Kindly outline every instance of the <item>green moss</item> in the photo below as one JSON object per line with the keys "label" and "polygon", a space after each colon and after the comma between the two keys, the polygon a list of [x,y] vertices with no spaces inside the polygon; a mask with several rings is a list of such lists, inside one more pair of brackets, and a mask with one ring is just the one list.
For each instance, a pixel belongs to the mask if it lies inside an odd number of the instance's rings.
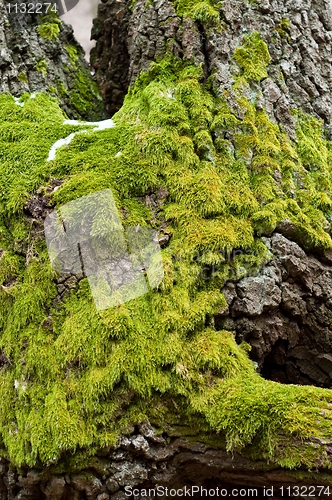
{"label": "green moss", "polygon": [[260,35],[257,31],[247,36],[242,46],[236,49],[233,57],[240,67],[243,75],[248,81],[252,80],[259,81],[268,76],[266,67],[270,62],[270,57],[266,43],[262,40]]}
{"label": "green moss", "polygon": [[[60,468],[79,467],[99,448],[115,442],[120,432],[147,417],[161,426],[171,423],[195,422],[199,435],[209,431],[221,446],[289,467],[310,466],[319,458],[331,467],[319,449],[294,449],[294,442],[331,435],[332,391],[310,387],[285,386],[262,379],[256,372],[245,345],[238,345],[231,332],[215,330],[213,316],[227,304],[220,291],[225,282],[254,271],[271,257],[258,235],[271,230],[284,218],[290,219],[303,242],[317,247],[332,248],[331,236],[323,229],[330,214],[331,144],[325,139],[320,122],[304,115],[296,115],[298,142],[294,142],[244,95],[258,74],[238,60],[243,72],[234,84],[233,95],[243,112],[243,119],[236,118],[228,103],[228,94],[215,95],[202,85],[202,70],[168,56],[141,75],[128,94],[121,110],[115,116],[116,128],[76,135],[70,145],[57,151],[56,161],[46,162],[49,149],[55,141],[70,134],[76,128],[63,125],[64,116],[52,97],[23,95],[24,107],[17,106],[12,96],[0,95],[1,164],[0,169],[0,237],[5,251],[0,260],[0,275],[7,285],[0,289],[0,346],[11,363],[0,372],[0,431],[6,451],[15,465],[56,464]],[[57,309],[52,302],[57,293],[43,235],[32,230],[24,216],[24,207],[31,194],[55,177],[65,181],[52,196],[55,207],[104,188],[111,188],[118,207],[125,212],[124,225],[154,225],[151,211],[140,199],[163,186],[169,193],[162,209],[172,236],[169,246],[162,251],[165,278],[158,289],[128,303],[97,313],[86,278]],[[86,111],[88,96],[84,76],[78,76],[82,94],[76,94],[78,109]],[[245,41],[244,50],[257,58],[257,45],[265,52],[256,34]],[[240,248],[242,252],[230,260],[226,254]],[[45,319],[52,316],[52,327],[45,327]],[[273,177],[276,170],[282,175],[279,183]],[[23,244],[28,260],[21,258]],[[70,452],[82,450],[70,458]]]}
{"label": "green moss", "polygon": [[[57,77],[54,85],[49,87],[49,92],[56,95],[61,105],[70,106],[74,117],[80,119],[94,121],[106,116],[105,115],[103,100],[101,93],[97,85],[91,78],[89,70],[82,66],[80,59],[82,55],[82,50],[79,45],[73,43],[69,43],[63,46],[69,57],[68,64],[63,66],[63,70],[67,73],[67,84]],[[45,38],[54,39],[60,31],[61,27],[61,23],[56,14],[51,12],[48,14],[38,18],[39,23],[38,28],[39,33]],[[35,64],[35,69],[46,76],[47,72],[47,63],[45,57]]]}
{"label": "green moss", "polygon": [[[149,6],[153,5],[153,0],[147,0],[145,4],[145,11]],[[132,2],[132,6],[134,6],[134,2]]]}
{"label": "green moss", "polygon": [[130,5],[129,3],[129,7],[130,11],[133,11],[136,3],[138,1],[136,0],[131,0]]}
{"label": "green moss", "polygon": [[105,115],[104,110],[103,98],[97,84],[92,79],[89,70],[83,67],[79,61],[81,53],[79,46],[71,44],[67,44],[64,48],[68,54],[71,63],[63,69],[68,73],[68,88],[66,88],[63,82],[57,77],[56,82],[57,94],[60,99],[65,101],[71,108],[72,112],[79,118],[83,118],[92,121],[99,120],[101,116]]}
{"label": "green moss", "polygon": [[24,72],[20,72],[18,75],[18,80],[25,83],[28,83],[28,79],[26,74]]}
{"label": "green moss", "polygon": [[211,0],[174,0],[173,4],[174,3],[176,10],[178,16],[186,16],[191,17],[194,21],[198,21],[204,23],[207,25],[218,25],[220,22],[219,10],[218,10],[221,5],[221,1]]}
{"label": "green moss", "polygon": [[71,63],[75,66],[76,63],[79,57],[78,47],[75,47],[77,46],[67,44],[67,45],[64,46],[65,49],[68,53]]}
{"label": "green moss", "polygon": [[[309,446],[301,441],[312,436],[324,439],[330,426],[331,408],[331,396],[330,391],[309,387],[303,387],[279,384],[258,378],[244,378],[236,380],[225,380],[220,385],[208,390],[206,394],[199,397],[193,404],[201,407],[203,401],[206,416],[214,429],[226,430],[227,449],[240,449],[246,444],[255,443],[248,447],[246,454],[254,458],[272,460],[287,468],[299,467],[305,463],[308,468],[315,467],[318,457],[322,467],[332,468],[326,453],[322,447]],[[227,394],[227,399],[223,401],[223,394]],[[327,420],[321,419],[324,414]],[[293,446],[289,445],[292,438]]]}
{"label": "green moss", "polygon": [[60,31],[59,25],[56,23],[44,23],[39,25],[37,29],[40,36],[45,39],[49,40],[53,40],[58,38]]}
{"label": "green moss", "polygon": [[281,21],[280,25],[282,29],[286,30],[290,27],[290,23],[289,19],[288,19],[283,16]]}
{"label": "green moss", "polygon": [[26,228],[22,219],[13,218],[13,214],[21,211],[30,193],[37,189],[50,171],[50,165],[45,162],[50,147],[56,140],[67,135],[72,132],[77,130],[77,127],[63,126],[64,116],[58,106],[56,99],[48,97],[43,94],[38,94],[32,100],[28,94],[23,94],[20,100],[25,103],[23,107],[17,106],[11,96],[0,95],[1,108],[0,112],[1,148],[2,159],[0,171],[1,185],[0,195],[1,217],[11,217],[11,223],[15,228],[15,241],[26,238]]}
{"label": "green moss", "polygon": [[287,18],[283,17],[282,18],[282,19],[278,26],[275,29],[275,31],[279,34],[281,38],[285,39],[286,38],[289,40],[287,41],[291,41],[291,38],[289,34],[290,21]]}
{"label": "green moss", "polygon": [[[98,117],[103,106],[102,98],[100,92],[96,83],[89,77],[88,73],[85,74],[82,70],[76,70],[74,78],[74,88],[69,93],[70,105],[82,116],[89,116],[92,121],[95,115]],[[99,111],[96,107],[96,100],[100,100]]]}
{"label": "green moss", "polygon": [[201,1],[195,5],[191,14],[192,19],[199,22],[204,23],[208,26],[216,26],[220,23],[220,19],[219,12],[211,5],[205,1]]}
{"label": "green moss", "polygon": [[34,68],[37,71],[43,73],[44,76],[48,75],[47,74],[47,65],[46,60],[45,58],[41,58],[36,64]]}
{"label": "green moss", "polygon": [[57,94],[61,97],[66,97],[68,93],[68,92],[62,81],[58,78],[57,77],[56,84],[56,90]]}

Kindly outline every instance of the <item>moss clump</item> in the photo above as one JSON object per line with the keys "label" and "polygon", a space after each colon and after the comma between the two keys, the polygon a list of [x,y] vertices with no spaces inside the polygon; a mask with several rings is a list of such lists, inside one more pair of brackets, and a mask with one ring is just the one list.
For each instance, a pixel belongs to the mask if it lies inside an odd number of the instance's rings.
{"label": "moss clump", "polygon": [[40,25],[39,25],[37,29],[40,36],[45,39],[50,40],[58,39],[57,38],[60,32],[60,28],[58,24],[56,23],[44,23]]}
{"label": "moss clump", "polygon": [[[54,161],[46,163],[49,147],[59,138],[70,134],[75,128],[63,125],[63,116],[54,99],[41,94],[34,99],[24,96],[24,107],[17,106],[11,96],[0,96],[1,152],[0,182],[1,190],[0,246],[6,250],[0,261],[1,276],[8,285],[0,289],[0,347],[10,362],[0,373],[0,432],[6,452],[15,464],[65,463],[67,453],[82,448],[75,458],[81,464],[100,447],[116,442],[117,436],[131,424],[148,418],[161,424],[176,420],[178,411],[184,419],[195,424],[203,434],[208,428],[227,450],[238,450],[289,467],[310,466],[319,458],[328,469],[332,466],[320,452],[294,454],[294,443],[315,436],[332,435],[332,391],[308,387],[285,386],[262,379],[256,372],[245,345],[237,345],[232,334],[214,329],[214,315],[226,305],[220,290],[225,282],[257,269],[270,257],[258,235],[287,216],[306,242],[326,248],[332,248],[331,237],[324,229],[330,208],[331,144],[324,138],[320,122],[298,114],[298,144],[293,142],[243,95],[249,87],[252,73],[246,70],[233,87],[234,97],[243,111],[243,119],[236,118],[228,102],[228,94],[215,96],[202,85],[202,70],[168,56],[142,74],[128,94],[122,108],[115,116],[116,128],[77,135],[69,146],[59,150]],[[164,279],[158,289],[125,304],[97,313],[87,281],[83,280],[57,310],[52,302],[57,293],[43,235],[32,232],[22,212],[27,200],[39,186],[48,184],[53,177],[64,179],[64,184],[51,196],[56,206],[105,188],[111,188],[118,207],[125,214],[124,225],[159,225],[140,198],[164,186],[169,194],[161,209],[173,238],[163,251]],[[236,249],[243,251],[231,261],[224,256]],[[257,35],[254,46],[245,41],[245,50],[256,52]],[[282,176],[278,183],[273,175],[277,169]],[[50,317],[52,327],[45,328],[45,319]],[[22,244],[28,258],[22,258]],[[211,275],[212,265],[218,270]]]}
{"label": "moss clump", "polygon": [[[103,98],[97,85],[92,79],[88,68],[85,62],[83,62],[83,51],[81,47],[74,42],[64,45],[64,53],[68,55],[67,64],[63,65],[63,69],[67,75],[67,85],[58,77],[49,89],[50,93],[57,96],[59,103],[71,109],[72,117],[75,118],[93,121],[106,117],[104,109]],[[46,16],[38,16],[39,25],[37,29],[41,37],[49,40],[53,40],[58,37],[61,27],[61,22],[56,13],[50,12]],[[44,57],[34,66],[37,71],[47,75],[47,62]]]}
{"label": "moss clump", "polygon": [[237,48],[234,53],[234,58],[242,70],[242,74],[246,80],[260,81],[268,76],[267,71],[267,67],[271,59],[266,43],[261,38],[259,32],[255,32],[247,36],[242,46]]}
{"label": "moss clump", "polygon": [[62,81],[58,78],[57,77],[56,84],[56,91],[59,96],[63,98],[67,96],[68,94],[68,92]]}
{"label": "moss clump", "polygon": [[[55,99],[42,94],[37,94],[35,98],[30,98],[29,94],[23,94],[21,100],[24,104],[23,108],[16,105],[13,97],[4,95],[0,96],[1,108],[0,112],[1,146],[1,166],[0,170],[1,186],[0,195],[1,217],[4,224],[3,228],[4,234],[9,233],[5,230],[7,218],[21,211],[30,193],[37,189],[48,174],[50,165],[45,162],[51,145],[58,139],[67,135],[73,131],[77,131],[77,127],[63,126],[64,117]],[[16,241],[26,238],[27,227],[23,223],[23,219],[18,220],[14,218],[15,226]]]}
{"label": "moss clump", "polygon": [[282,18],[282,19],[278,26],[275,29],[275,31],[279,34],[282,39],[287,39],[290,43],[291,39],[291,38],[289,34],[290,22],[287,18],[283,17]]}
{"label": "moss clump", "polygon": [[[82,116],[88,116],[92,121],[95,116],[100,116],[100,112],[103,107],[103,104],[101,95],[97,85],[89,76],[88,72],[85,73],[83,70],[77,70],[74,77],[73,86],[74,87],[69,93],[69,100],[71,107],[75,110]],[[99,111],[96,107],[96,100],[100,101]]]}
{"label": "moss clump", "polygon": [[220,22],[219,11],[215,9],[212,5],[205,1],[201,1],[203,2],[199,2],[194,6],[190,16],[195,21],[206,24],[206,26],[217,26]]}
{"label": "moss clump", "polygon": [[82,63],[82,50],[78,45],[68,44],[64,46],[69,58],[69,64],[64,67],[65,72],[69,74],[68,81],[68,89],[58,77],[56,81],[57,94],[60,100],[65,102],[70,107],[74,117],[86,119],[92,121],[98,120],[105,115],[102,95],[96,83],[91,78],[89,70]]}
{"label": "moss clump", "polygon": [[286,30],[290,27],[290,23],[289,19],[288,19],[283,16],[281,21],[280,23],[280,27],[285,30]]}
{"label": "moss clump", "polygon": [[220,1],[212,0],[174,0],[174,5],[178,16],[188,16],[195,20],[199,21],[208,25],[214,25],[219,24],[220,20],[219,12],[218,8],[222,5]]}
{"label": "moss clump", "polygon": [[70,58],[71,63],[74,65],[75,65],[79,57],[79,52],[77,46],[67,44],[64,47],[68,54]]}
{"label": "moss clump", "polygon": [[[215,28],[221,26],[220,20],[219,9],[223,2],[219,0],[172,0],[178,16],[183,17],[183,16],[188,17],[203,24],[209,28],[213,27]],[[131,0],[130,10],[134,9],[137,0]],[[146,9],[149,5],[153,5],[154,0],[148,0],[145,5]]]}
{"label": "moss clump", "polygon": [[53,40],[57,39],[60,32],[61,21],[58,17],[56,13],[50,10],[49,13],[43,16],[38,16],[38,20],[39,24],[37,28],[39,35],[43,38],[47,40]]}
{"label": "moss clump", "polygon": [[26,74],[24,72],[20,72],[18,75],[18,80],[25,83],[28,83],[28,79]]}
{"label": "moss clump", "polygon": [[[255,444],[248,447],[245,454],[254,458],[273,460],[284,467],[295,468],[305,464],[309,469],[316,466],[318,457],[322,468],[331,469],[331,464],[326,450],[321,447],[309,446],[301,441],[313,436],[324,440],[328,435],[327,430],[331,425],[332,414],[331,397],[330,391],[311,387],[303,387],[279,384],[256,377],[242,377],[238,379],[226,379],[214,387],[207,390],[205,395],[200,395],[197,401],[193,401],[192,405],[201,411],[203,405],[205,416],[215,430],[226,431],[227,449],[232,450],[242,448],[244,444]],[[316,427],[323,414],[326,418],[325,423]],[[292,435],[294,442],[294,446],[289,446],[289,440]],[[228,398],[223,399],[226,393]]]}
{"label": "moss clump", "polygon": [[46,60],[45,58],[41,58],[36,64],[34,68],[37,71],[43,73],[44,76],[48,75],[47,74],[47,65]]}

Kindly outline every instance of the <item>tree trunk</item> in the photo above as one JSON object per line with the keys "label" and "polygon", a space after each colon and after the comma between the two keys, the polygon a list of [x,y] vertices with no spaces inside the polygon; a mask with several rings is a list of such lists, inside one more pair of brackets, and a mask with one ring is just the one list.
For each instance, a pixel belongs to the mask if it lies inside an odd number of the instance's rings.
{"label": "tree trunk", "polygon": [[[18,4],[7,1],[1,1],[0,6],[1,13],[0,28],[0,69],[1,73],[0,84],[0,92],[4,93],[8,92],[17,97],[26,92],[48,92],[58,99],[63,109],[70,118],[100,119],[105,115],[103,102],[97,87],[91,79],[89,68],[85,60],[83,50],[77,42],[74,37],[72,28],[61,23],[54,14],[41,16],[36,13],[26,14],[15,11],[21,8]],[[84,88],[78,84],[83,82]],[[76,78],[80,74],[80,81]]]}
{"label": "tree trunk", "polygon": [[[148,422],[133,421],[116,445],[109,446],[63,445],[59,464],[46,463],[37,455],[34,466],[25,464],[25,452],[32,461],[31,443],[18,451],[12,443],[18,433],[20,415],[3,430],[7,437],[0,463],[0,499],[100,500],[128,498],[127,491],[140,488],[135,498],[154,498],[154,493],[142,492],[159,486],[180,491],[170,496],[182,497],[180,489],[194,485],[215,492],[217,487],[231,497],[233,488],[243,488],[243,499],[253,496],[245,489],[257,487],[256,498],[282,498],[296,494],[296,487],[303,486],[302,494],[327,499],[331,493],[326,487],[332,484],[331,397],[327,391],[332,385],[332,254],[316,235],[330,237],[331,203],[323,196],[311,202],[309,215],[314,221],[306,233],[305,207],[299,225],[275,211],[274,223],[266,222],[264,212],[269,203],[259,198],[261,213],[255,228],[255,241],[266,246],[270,253],[263,263],[228,277],[221,290],[226,299],[224,307],[204,313],[201,327],[220,332],[231,331],[226,366],[216,368],[210,358],[193,379],[193,386],[206,376],[206,388],[199,392],[200,404],[194,425],[186,418],[188,406],[195,406],[199,397],[185,400],[189,369],[178,362],[169,372],[183,378],[184,389],[175,396],[171,391],[165,403],[159,391],[144,404],[158,408],[164,404],[166,424],[158,421],[158,414]],[[219,103],[218,98],[228,107],[227,128],[221,132],[211,132],[211,147],[199,145],[193,137],[205,130],[202,124],[180,133],[178,139],[191,139],[200,168],[215,164],[210,150],[219,144],[245,166],[250,176],[253,172],[254,148],[242,158],[237,138],[247,112],[240,105],[239,93],[261,118],[266,113],[272,124],[265,134],[279,135],[280,158],[294,148],[292,178],[299,192],[304,185],[295,167],[300,162],[302,138],[298,132],[300,117],[313,117],[322,123],[323,135],[304,170],[319,184],[321,173],[317,157],[331,158],[332,76],[332,12],[328,0],[264,0],[259,2],[228,0],[221,2],[172,2],[168,0],[107,0],[100,4],[91,35],[97,42],[91,54],[91,66],[95,71],[94,79],[70,28],[54,18],[43,19],[8,13],[9,3],[0,4],[0,93],[10,93],[17,98],[23,93],[46,92],[56,98],[68,117],[94,121],[116,114],[124,136],[129,132],[125,126],[141,124],[139,112],[135,123],[130,122],[131,114],[122,107],[128,93],[136,92],[141,98],[145,72],[153,83],[154,63],[168,58],[203,69],[199,83]],[[242,358],[244,350],[251,348],[250,358],[263,377],[282,384],[293,384],[294,401],[281,408],[282,418],[294,405],[307,412],[298,426],[294,415],[284,417],[295,424],[291,435],[279,427],[276,435],[266,436],[264,418],[245,443],[229,445],[233,422],[222,425],[210,410],[212,405],[229,397],[243,383],[241,394],[241,432],[247,432],[245,421],[263,402],[267,392],[278,384],[257,385],[257,399],[251,405],[243,379],[251,365],[247,358],[239,378],[234,377],[234,388],[225,380],[225,394],[213,393],[215,381],[224,383],[221,372]],[[3,209],[3,224],[11,235],[12,252],[28,265],[38,233],[43,233],[44,220],[56,203],[49,200],[59,186],[73,186],[77,194],[91,178],[98,152],[93,149],[84,157],[91,143],[83,137],[75,164],[72,159],[72,149],[68,145],[68,161],[59,159],[61,178],[41,177],[42,190],[33,186],[15,216]],[[77,303],[65,303],[69,296],[83,297],[82,276],[71,273],[52,277],[53,294],[48,304],[41,306],[42,319],[35,329],[56,342],[61,332],[51,329],[60,316],[68,313],[67,329],[73,328],[69,320],[78,308]],[[139,188],[144,173],[138,171],[134,190],[126,196],[152,214],[151,219],[158,229],[161,247],[168,247],[176,231],[162,211],[170,192],[163,188]],[[115,384],[114,392],[99,394],[98,404],[106,404],[108,396],[121,401],[115,412],[114,420],[138,401],[140,394],[129,386],[122,390]],[[110,148],[93,180],[98,188],[110,172],[122,173],[111,161],[122,156],[122,150],[113,152],[113,144],[123,143],[115,135],[106,147]],[[164,132],[166,136],[171,126],[150,124],[137,133],[133,148],[139,145],[138,169],[149,145],[144,143],[144,134]],[[284,190],[279,165],[275,165],[269,182],[295,211],[292,189]],[[25,367],[25,355],[14,362],[4,350],[0,354],[0,373],[4,372],[3,385],[5,395],[6,374]],[[69,386],[71,377],[85,377],[84,363],[77,357],[66,364],[63,386]],[[31,242],[17,241],[16,215],[31,226]],[[230,242],[229,267],[239,257],[245,259],[247,250]],[[11,464],[7,454],[8,441],[23,464],[19,469]],[[98,415],[92,431],[110,425],[106,415]],[[8,295],[19,276],[5,281],[1,289]],[[322,389],[309,388],[302,397],[296,385],[316,385]],[[194,489],[190,492],[193,499],[214,496]],[[185,334],[189,345],[197,330],[188,328]],[[124,203],[121,212],[125,221],[131,206]],[[230,214],[232,220],[239,217],[235,201]],[[275,401],[281,405],[284,396],[276,388]],[[204,268],[210,277],[216,271],[209,262]],[[81,401],[67,411],[86,410]],[[9,296],[7,316],[9,323],[13,306]],[[275,456],[268,458],[271,442],[275,443]],[[97,361],[90,373],[106,368]],[[280,416],[266,409],[269,421]],[[204,219],[209,222],[215,215],[212,209]],[[208,356],[208,338],[201,354]],[[63,405],[76,396],[72,390]],[[163,361],[161,373],[168,370],[167,362]],[[312,396],[318,404],[310,406],[308,400]],[[314,150],[317,134],[308,149]],[[164,156],[171,163],[169,152],[165,149]],[[326,217],[316,219],[319,209]],[[244,222],[251,225],[255,214]],[[221,188],[226,192],[229,188],[230,181]],[[23,384],[15,378],[15,389]],[[0,247],[0,259],[7,252]],[[127,182],[124,175],[116,184]],[[202,201],[196,192],[197,206]],[[23,354],[27,347],[21,339]],[[169,198],[175,203],[175,191]],[[169,99],[175,99],[170,88]],[[264,491],[273,488],[272,494]]]}
{"label": "tree trunk", "polygon": [[231,1],[225,0],[220,7],[221,30],[215,30],[203,21],[193,21],[190,16],[178,17],[173,2],[166,0],[148,2],[137,0],[132,11],[130,1],[109,0],[100,4],[97,17],[94,21],[92,36],[97,42],[91,56],[91,61],[96,70],[97,80],[103,92],[108,110],[113,113],[120,107],[129,86],[133,84],[140,73],[147,70],[152,62],[166,53],[170,53],[203,66],[206,80],[211,77],[216,91],[231,90],[232,81],[232,60],[235,48],[240,46],[246,34],[258,31],[267,43],[271,57],[267,78],[263,79],[256,89],[262,93],[261,107],[265,106],[270,117],[283,127],[293,138],[294,134],[294,124],[290,109],[295,108],[322,118],[331,134],[332,103],[331,48],[332,14],[330,2],[326,0],[299,2],[265,0],[261,2]]}

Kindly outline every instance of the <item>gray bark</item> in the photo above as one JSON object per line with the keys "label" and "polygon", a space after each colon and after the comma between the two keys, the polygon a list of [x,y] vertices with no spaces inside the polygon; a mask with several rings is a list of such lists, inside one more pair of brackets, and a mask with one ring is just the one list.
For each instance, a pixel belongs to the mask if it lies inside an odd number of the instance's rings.
{"label": "gray bark", "polygon": [[[329,486],[332,477],[327,474],[323,478],[316,472],[301,471],[301,479],[298,473],[269,464],[262,460],[253,460],[237,454],[230,454],[221,449],[198,442],[193,441],[193,431],[189,427],[169,426],[168,434],[158,435],[150,424],[144,423],[132,429],[129,435],[123,437],[115,447],[109,447],[100,451],[90,467],[82,470],[71,469],[62,474],[53,472],[51,468],[23,470],[19,472],[11,470],[6,461],[0,459],[0,498],[10,500],[86,500],[124,500],[131,497],[140,500],[157,498],[153,493],[149,495],[140,494],[133,497],[128,496],[128,487],[148,490],[160,487],[176,490],[199,485],[208,490],[218,488],[228,492],[228,497],[232,497],[232,488],[242,489],[241,498],[264,498],[263,489],[274,487],[273,499],[282,500],[280,487],[297,486]],[[316,446],[324,445],[332,458],[332,440],[321,443],[318,439],[305,444]],[[208,494],[196,492],[190,498],[209,498]],[[257,495],[244,492],[249,488],[257,488]],[[318,498],[329,498],[326,494]],[[171,498],[166,495],[158,498]]]}
{"label": "gray bark", "polygon": [[[271,117],[294,138],[294,125],[290,109],[296,107],[321,118],[330,132],[332,111],[332,74],[331,63],[332,17],[327,0],[285,0],[264,0],[256,4],[225,0],[219,13],[225,29],[218,33],[188,19],[179,19],[170,0],[137,1],[132,12],[129,7],[131,0],[108,0],[99,5],[98,16],[94,23],[93,36],[98,42],[90,58],[109,113],[114,113],[121,105],[129,86],[133,84],[141,71],[145,71],[157,57],[169,52],[204,66],[205,78],[213,74],[214,90],[232,89],[232,54],[247,33],[258,30],[268,45],[272,59],[268,77],[257,85],[262,92],[262,102]],[[229,454],[190,435],[190,429],[168,428],[162,436],[157,436],[153,428],[146,423],[135,428],[114,447],[99,452],[93,466],[83,470],[68,470],[61,474],[49,468],[15,471],[5,459],[0,459],[0,499],[92,500],[125,499],[125,485],[154,487],[158,484],[175,488],[193,484],[209,486],[255,486],[322,485],[331,483],[331,477],[319,475],[320,463],[316,464],[318,474],[303,470],[301,479],[294,473],[263,461]],[[272,247],[274,257],[258,276],[246,278],[237,284],[231,283],[225,289],[230,305],[215,318],[221,328],[226,326],[236,332],[239,341],[246,340],[253,345],[253,357],[264,374],[264,360],[272,361],[274,378],[286,377],[281,382],[306,383],[329,386],[332,375],[332,360],[330,355],[332,331],[329,319],[332,308],[332,299],[327,292],[332,286],[331,260],[308,254],[280,233],[291,238],[286,225],[265,242]],[[0,3],[0,92],[20,93],[47,90],[60,79],[68,92],[73,89],[73,75],[66,70],[71,60],[64,46],[69,43],[77,47],[71,28],[62,25],[58,40],[44,40],[37,33],[38,19],[33,16],[24,20],[7,16],[4,3]],[[332,442],[328,438],[324,442],[313,438],[304,445],[322,448],[332,463]],[[62,98],[62,107],[70,117],[82,116],[70,106],[70,100],[66,96]],[[46,76],[36,70],[36,64],[44,57],[48,68]],[[78,64],[85,72],[89,71],[81,54]],[[27,81],[18,78],[22,72],[27,76]],[[283,25],[283,17],[289,21],[289,26]],[[308,347],[300,346],[304,337]],[[34,217],[32,204],[28,208]],[[7,360],[0,358],[0,365]]]}
{"label": "gray bark", "polygon": [[[13,6],[9,12],[9,2],[5,0],[0,0],[0,93],[8,92],[17,97],[25,92],[39,92],[56,90],[55,94],[58,98],[62,108],[70,118],[76,118],[99,119],[105,115],[103,103],[101,97],[91,93],[90,98],[94,105],[94,111],[85,113],[75,108],[72,103],[70,97],[71,91],[75,90],[75,74],[79,69],[87,79],[91,79],[89,66],[85,60],[83,50],[75,39],[72,28],[64,24],[60,25],[60,31],[56,39],[45,39],[38,33],[38,26],[44,21],[36,14],[26,14],[16,13]],[[79,55],[74,68],[68,52],[65,47],[69,45],[76,49]],[[44,61],[46,68],[46,73],[37,68],[39,61]]]}
{"label": "gray bark", "polygon": [[212,74],[216,91],[226,89],[230,90],[233,83],[231,73],[233,69],[232,58],[235,48],[241,44],[245,35],[257,30],[268,45],[272,59],[269,70],[269,77],[258,84],[263,95],[261,105],[266,107],[270,116],[294,138],[294,125],[290,109],[296,107],[323,119],[331,135],[332,101],[332,10],[329,0],[266,0],[255,3],[237,0],[224,0],[219,14],[224,27],[220,33],[190,20],[177,17],[173,3],[168,0],[156,0],[149,2],[138,0],[132,13],[129,0],[108,0],[100,4],[92,35],[97,43],[91,54],[91,62],[97,72],[96,76],[106,100],[107,109],[112,113],[119,108],[129,85],[133,84],[140,72],[148,69],[152,61],[168,52],[192,61],[196,64],[202,63],[207,77]]}

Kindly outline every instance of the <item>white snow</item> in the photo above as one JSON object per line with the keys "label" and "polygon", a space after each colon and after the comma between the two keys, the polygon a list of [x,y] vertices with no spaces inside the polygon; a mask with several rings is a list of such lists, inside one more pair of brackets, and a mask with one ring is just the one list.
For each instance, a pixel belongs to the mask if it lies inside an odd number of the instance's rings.
{"label": "white snow", "polygon": [[110,128],[112,128],[116,125],[112,119],[109,119],[97,122],[89,122],[74,120],[67,120],[69,119],[63,121],[64,124],[73,125],[83,125],[94,126],[94,130],[102,130]]}
{"label": "white snow", "polygon": [[[103,130],[115,127],[115,122],[111,119],[109,119],[97,122],[88,122],[76,120],[71,120],[67,119],[62,123],[69,125],[76,125],[93,126],[92,131],[96,131]],[[55,159],[57,149],[65,145],[69,145],[72,140],[77,134],[89,132],[89,130],[80,130],[82,131],[75,132],[64,138],[57,141],[52,145],[48,156],[47,161],[51,161]]]}
{"label": "white snow", "polygon": [[[21,97],[20,98],[14,97],[15,104],[21,107],[24,107],[25,103],[20,101]],[[31,93],[29,97],[32,99],[36,98],[36,93]]]}
{"label": "white snow", "polygon": [[115,156],[115,158],[117,158],[121,156],[122,156],[122,151],[119,151]]}
{"label": "white snow", "polygon": [[111,119],[107,119],[109,120],[105,120],[98,122],[95,123],[98,124],[97,128],[94,130],[104,130],[109,128],[113,128],[115,125],[114,121]]}
{"label": "white snow", "polygon": [[20,98],[14,97],[15,104],[22,107],[24,106],[24,102],[20,102]]}
{"label": "white snow", "polygon": [[55,159],[57,149],[65,145],[69,145],[71,141],[77,133],[77,132],[71,134],[65,138],[57,141],[53,144],[49,152],[49,154],[47,160],[47,161],[51,161]]}
{"label": "white snow", "polygon": [[168,89],[166,94],[167,98],[175,100],[177,99],[175,97],[174,94],[175,89],[174,88],[172,89]]}

